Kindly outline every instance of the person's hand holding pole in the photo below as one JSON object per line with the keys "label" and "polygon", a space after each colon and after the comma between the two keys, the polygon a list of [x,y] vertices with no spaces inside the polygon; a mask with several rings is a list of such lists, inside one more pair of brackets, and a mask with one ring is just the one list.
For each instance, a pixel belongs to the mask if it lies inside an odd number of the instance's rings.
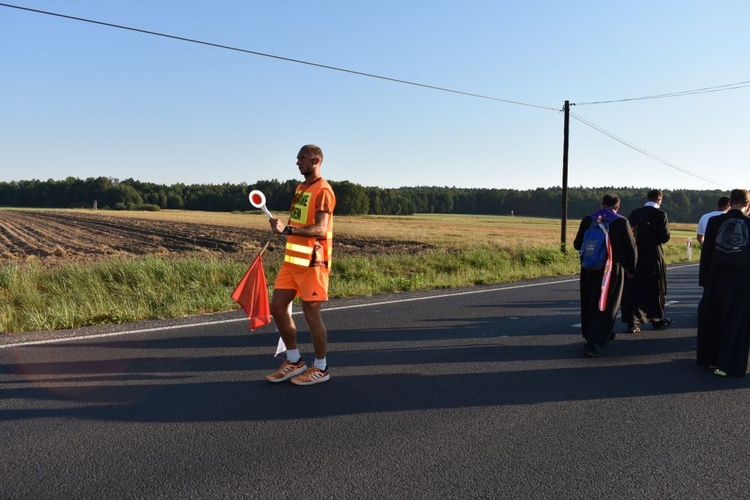
{"label": "person's hand holding pole", "polygon": [[280,234],[284,233],[285,225],[271,213],[266,206],[266,199],[264,194],[258,190],[254,190],[249,193],[249,201],[253,207],[263,210],[268,217],[273,234]]}
{"label": "person's hand holding pole", "polygon": [[289,234],[289,230],[288,230],[286,225],[277,218],[270,219],[271,228],[274,234]]}

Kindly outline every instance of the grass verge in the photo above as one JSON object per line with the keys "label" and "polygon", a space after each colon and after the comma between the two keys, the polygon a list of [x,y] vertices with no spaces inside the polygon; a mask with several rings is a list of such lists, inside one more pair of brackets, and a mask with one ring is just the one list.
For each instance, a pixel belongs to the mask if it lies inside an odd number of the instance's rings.
{"label": "grass verge", "polygon": [[[8,333],[61,329],[153,319],[161,319],[232,310],[238,308],[229,295],[246,270],[248,263],[213,257],[194,257],[172,258],[150,256],[141,258],[105,261],[87,264],[74,263],[48,268],[33,262],[23,264],[7,263],[0,266],[0,331]],[[554,247],[499,249],[492,247],[476,247],[469,249],[437,249],[422,255],[344,256],[334,259],[330,292],[332,298],[374,295],[384,293],[504,282],[543,276],[572,274],[577,271],[578,262],[575,253],[564,254]],[[265,262],[267,281],[272,286],[278,267],[278,262]]]}
{"label": "grass verge", "polygon": [[148,319],[170,318],[230,309],[233,303],[228,295],[243,273],[243,264],[221,259],[144,257],[130,260],[111,260],[88,264],[66,264],[50,269],[34,262],[21,265],[11,263],[0,266],[0,294],[3,298],[0,308],[0,331],[11,333],[28,331],[65,329],[84,326],[119,323]]}
{"label": "grass verge", "polygon": [[[15,333],[30,331],[47,331],[151,319],[162,319],[233,310],[238,307],[231,299],[230,294],[246,270],[249,263],[209,256],[171,257],[149,256],[131,259],[115,259],[86,264],[73,262],[55,267],[46,267],[33,260],[22,264],[11,262],[0,263],[0,332]],[[546,276],[574,275],[580,270],[577,253],[570,244],[566,253],[560,252],[559,246],[541,243],[525,235],[504,245],[493,241],[475,242],[458,230],[466,225],[464,218],[461,225],[443,224],[445,231],[456,232],[456,242],[446,244],[446,235],[441,236],[443,244],[426,253],[377,255],[334,255],[330,292],[332,298],[375,295],[385,293],[501,283]],[[692,227],[676,228],[672,240],[664,247],[667,263],[688,262],[685,243],[693,233]],[[279,263],[267,258],[264,269],[270,286],[274,280]],[[695,247],[691,261],[698,262],[701,248]],[[469,228],[467,234],[485,234]]]}

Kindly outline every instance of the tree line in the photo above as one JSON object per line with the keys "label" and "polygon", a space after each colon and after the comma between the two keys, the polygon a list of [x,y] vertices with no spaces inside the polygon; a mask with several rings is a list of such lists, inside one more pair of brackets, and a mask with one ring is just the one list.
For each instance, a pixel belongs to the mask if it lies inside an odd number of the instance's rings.
{"label": "tree line", "polygon": [[[0,182],[0,207],[89,208],[124,210],[146,210],[177,209],[230,212],[251,210],[247,196],[252,189],[259,189],[266,195],[268,209],[284,213],[287,209],[299,180],[268,180],[250,184],[181,184],[163,185],[127,179],[122,180],[106,177],[81,179],[70,177],[63,180]],[[562,213],[562,188],[558,187],[525,190],[490,188],[420,187],[384,188],[363,186],[347,181],[329,181],[337,196],[337,215],[409,215],[420,213],[508,215],[559,218]],[[648,188],[624,187],[605,187],[595,188],[573,187],[568,189],[567,210],[569,219],[579,219],[596,210],[603,194],[615,193],[622,199],[621,212],[626,215],[633,209],[644,204]],[[729,193],[718,190],[664,190],[663,206],[672,222],[697,222],[701,215],[714,209],[718,198]]]}

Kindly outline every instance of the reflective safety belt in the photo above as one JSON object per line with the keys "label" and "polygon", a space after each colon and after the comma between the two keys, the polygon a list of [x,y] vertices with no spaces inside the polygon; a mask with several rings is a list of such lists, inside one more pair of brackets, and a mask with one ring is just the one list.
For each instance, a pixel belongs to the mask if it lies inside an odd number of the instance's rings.
{"label": "reflective safety belt", "polygon": [[[286,247],[287,252],[284,257],[284,261],[296,265],[304,267],[310,267],[313,248],[303,245],[287,242]],[[292,252],[305,255],[305,257],[300,257],[288,254],[288,252]]]}
{"label": "reflective safety belt", "polygon": [[310,267],[311,261],[311,259],[306,259],[293,256],[285,255],[284,257],[284,261],[296,265],[304,267]]}

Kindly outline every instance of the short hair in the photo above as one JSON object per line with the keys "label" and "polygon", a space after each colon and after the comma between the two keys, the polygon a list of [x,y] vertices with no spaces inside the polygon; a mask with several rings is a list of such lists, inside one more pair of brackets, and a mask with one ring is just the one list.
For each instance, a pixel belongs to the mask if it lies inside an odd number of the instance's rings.
{"label": "short hair", "polygon": [[730,206],[730,198],[727,196],[723,196],[718,199],[717,204],[717,208],[721,209],[725,209]]}
{"label": "short hair", "polygon": [[309,144],[302,146],[301,151],[304,151],[308,153],[313,157],[319,158],[321,164],[323,161],[323,154],[322,150],[318,145]]}
{"label": "short hair", "polygon": [[730,194],[730,201],[731,205],[746,204],[750,200],[748,190],[744,189],[733,189]]}
{"label": "short hair", "polygon": [[659,199],[663,197],[663,194],[661,190],[657,189],[652,189],[654,190],[650,190],[647,194],[647,200],[652,202],[656,202]]}
{"label": "short hair", "polygon": [[601,206],[608,208],[616,208],[620,206],[620,199],[618,195],[612,194],[605,194],[602,199]]}

